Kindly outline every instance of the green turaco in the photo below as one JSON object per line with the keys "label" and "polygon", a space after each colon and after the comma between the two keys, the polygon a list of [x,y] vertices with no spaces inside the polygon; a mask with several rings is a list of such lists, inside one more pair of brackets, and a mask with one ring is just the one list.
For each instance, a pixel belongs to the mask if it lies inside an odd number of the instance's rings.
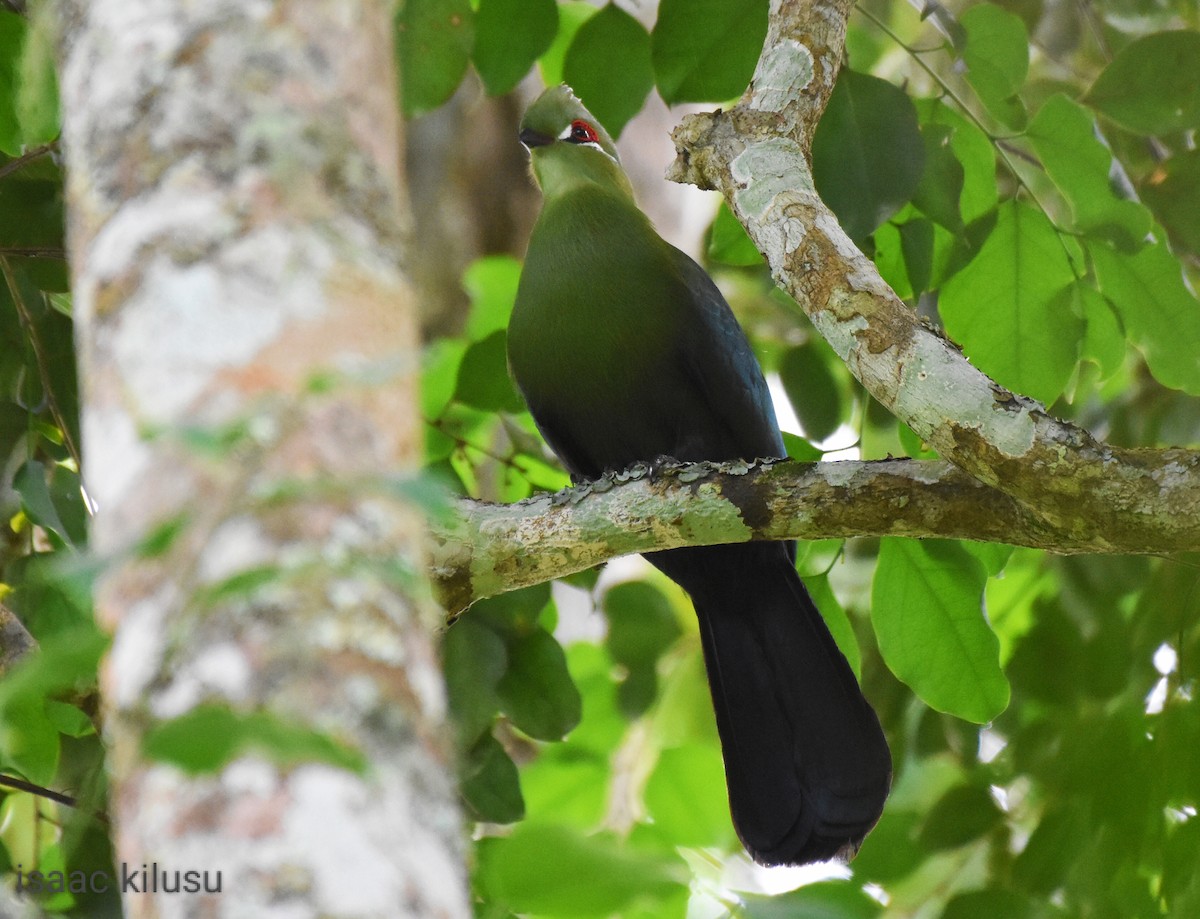
{"label": "green turaco", "polygon": [[[692,259],[660,238],[636,204],[612,139],[565,85],[547,89],[526,112],[519,129],[544,203],[531,236],[508,333],[509,368],[547,442],[577,482],[645,462],[751,459],[786,455],[767,387],[744,333],[712,280]],[[747,851],[762,864],[798,864],[853,855],[879,817],[890,786],[891,758],[880,724],[794,568],[795,543],[758,542],[655,552],[646,558],[689,593],[696,611],[724,761],[732,820]],[[755,513],[754,501],[743,498],[746,517]]]}

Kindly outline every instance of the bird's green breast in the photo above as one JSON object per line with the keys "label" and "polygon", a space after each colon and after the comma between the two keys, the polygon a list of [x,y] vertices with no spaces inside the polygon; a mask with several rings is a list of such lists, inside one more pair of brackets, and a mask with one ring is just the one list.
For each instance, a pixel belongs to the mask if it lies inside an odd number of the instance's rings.
{"label": "bird's green breast", "polygon": [[681,282],[669,248],[629,198],[589,184],[548,200],[531,237],[508,334],[509,361],[514,377],[537,416],[539,406],[589,410],[603,405],[616,414],[649,380],[686,317],[678,301]]}

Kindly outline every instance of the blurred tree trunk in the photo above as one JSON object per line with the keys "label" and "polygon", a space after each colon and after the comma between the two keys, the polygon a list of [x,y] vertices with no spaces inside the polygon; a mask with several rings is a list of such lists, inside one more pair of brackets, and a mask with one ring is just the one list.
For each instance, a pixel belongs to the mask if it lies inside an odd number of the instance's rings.
{"label": "blurred tree trunk", "polygon": [[[406,250],[389,3],[379,0],[216,0],[64,0],[58,5],[73,289],[84,394],[85,482],[98,506],[92,545],[108,562],[96,603],[115,640],[102,675],[118,861],[133,877],[123,896],[128,916],[466,916],[468,909],[452,758],[442,730],[445,706],[421,555],[421,520],[398,496],[397,481],[419,462],[415,301],[396,256]],[[161,879],[197,871],[209,892],[149,892],[155,867]]]}

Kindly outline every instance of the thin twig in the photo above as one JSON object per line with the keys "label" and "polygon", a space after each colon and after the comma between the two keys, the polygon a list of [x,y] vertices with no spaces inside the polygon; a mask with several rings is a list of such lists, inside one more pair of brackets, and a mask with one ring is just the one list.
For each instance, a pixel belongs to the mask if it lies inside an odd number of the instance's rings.
{"label": "thin twig", "polygon": [[29,151],[0,166],[0,179],[21,169],[38,159],[53,152],[57,146],[57,140]]}
{"label": "thin twig", "polygon": [[4,774],[0,774],[0,786],[8,787],[53,801],[57,803],[88,814],[103,824],[108,825],[109,821],[107,814],[84,806],[74,797]]}
{"label": "thin twig", "polygon": [[[1002,143],[1002,138],[988,129],[982,121],[950,85],[883,21],[869,10],[858,4],[855,8],[909,55],[912,59],[942,90],[944,94],[953,100],[962,112],[989,140],[1012,177],[1020,188],[1024,190],[1055,229],[1060,243],[1064,251],[1068,265],[1078,281],[1082,279],[1063,237],[1073,235],[1059,228],[1048,209],[1017,169],[1013,159],[1015,152]],[[1021,159],[1029,159],[1024,154]],[[1041,164],[1032,159],[1041,168]]]}
{"label": "thin twig", "polygon": [[74,442],[53,388],[46,358],[30,314],[22,296],[6,256],[0,253],[0,270],[3,274],[21,322],[32,348],[42,384],[46,394],[47,403],[56,424],[62,433],[64,443],[82,479],[83,468],[81,455]]}
{"label": "thin twig", "polygon": [[39,796],[73,808],[79,808],[78,801],[72,797],[5,774],[0,774],[0,785]]}
{"label": "thin twig", "polygon": [[1,246],[0,255],[16,257],[35,258],[48,258],[65,260],[66,256],[65,248],[57,247],[17,247]]}

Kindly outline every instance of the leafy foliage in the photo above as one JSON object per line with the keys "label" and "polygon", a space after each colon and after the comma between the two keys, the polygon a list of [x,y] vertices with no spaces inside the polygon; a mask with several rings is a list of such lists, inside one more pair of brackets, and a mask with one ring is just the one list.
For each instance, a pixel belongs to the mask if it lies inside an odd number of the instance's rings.
{"label": "leafy foliage", "polygon": [[737,97],[748,84],[758,58],[766,31],[768,7],[766,0],[661,0],[653,33],[653,57],[656,84],[663,99],[669,103],[718,100]]}
{"label": "leafy foliage", "polygon": [[852,239],[863,240],[913,196],[924,169],[924,148],[914,107],[907,95],[886,81],[848,69],[841,74],[813,141],[813,179],[824,201],[836,214],[842,226]]}
{"label": "leafy foliage", "polygon": [[[1200,726],[1193,663],[1200,658],[1200,559],[1059,558],[993,545],[828,540],[801,547],[800,569],[884,722],[896,759],[896,785],[884,816],[848,872],[771,898],[756,891],[726,813],[719,755],[694,619],[680,591],[654,574],[584,574],[552,592],[546,584],[480,602],[445,634],[444,662],[467,812],[481,824],[474,865],[479,915],[1084,917],[1192,917],[1200,911]],[[969,4],[958,17],[937,6],[924,21],[906,3],[870,0],[851,21],[850,60],[818,138],[817,186],[896,291],[991,375],[1115,443],[1142,446],[1200,443],[1200,312],[1194,292],[1200,258],[1200,162],[1190,134],[1197,126],[1199,21],[1193,4]],[[0,789],[0,866],[110,870],[100,743],[94,728],[96,665],[105,641],[92,624],[76,381],[62,236],[62,178],[55,145],[57,109],[47,41],[21,16],[0,8],[0,597],[41,646],[0,678],[0,774],[74,795],[74,809],[27,790]],[[765,1],[694,3],[644,4],[493,0],[402,0],[396,21],[404,112],[415,118],[440,106],[474,70],[487,93],[507,92],[533,68],[549,83],[568,78],[616,134],[655,91],[668,102],[729,100],[745,87],[766,27]],[[421,401],[429,469],[458,492],[509,502],[568,482],[544,448],[506,373],[503,340],[521,266],[499,253],[471,264],[462,280],[472,303],[457,335],[430,343],[423,360]],[[827,442],[867,458],[931,455],[917,438],[865,398],[844,367],[772,284],[759,254],[723,207],[713,222],[707,256],[809,439],[788,435],[792,454],[813,459]],[[151,738],[152,753],[198,770],[239,748],[266,743],[269,755],[359,764],[332,741],[222,710],[198,713],[222,744],[194,744],[196,723],[167,723]],[[112,898],[56,892],[40,905],[69,916],[111,915]]]}
{"label": "leafy foliage", "polygon": [[[896,756],[896,786],[881,822],[844,875],[769,898],[728,880],[715,865],[743,861],[729,821],[698,639],[686,598],[655,573],[573,579],[576,589],[484,600],[446,634],[446,665],[463,754],[466,801],[480,820],[519,821],[511,835],[486,833],[478,845],[476,893],[480,915],[641,915],[1025,917],[1191,916],[1200,905],[1199,859],[1200,715],[1193,703],[1200,595],[1196,559],[1059,558],[994,544],[829,540],[801,547],[800,570],[880,713]],[[1200,162],[1191,146],[1199,37],[1195,7],[1104,3],[1089,7],[1086,28],[1061,4],[970,3],[958,16],[934,6],[924,22],[905,4],[873,0],[851,19],[850,56],[813,146],[816,187],[896,291],[994,378],[1114,442],[1136,446],[1200,444],[1200,306],[1193,291],[1200,259]],[[724,102],[745,87],[764,29],[763,4],[660,2],[656,12],[623,2],[600,7],[559,2],[559,33],[536,66],[545,82],[582,76],[582,99],[619,131],[636,112],[651,85],[665,102]],[[566,484],[501,375],[500,344],[520,265],[507,256],[486,256],[463,275],[472,304],[461,336],[431,343],[424,373],[428,461],[464,493],[504,501]],[[933,456],[917,437],[865,398],[840,361],[771,282],[760,254],[723,204],[707,237],[706,256],[800,425],[788,448],[807,459],[849,444],[860,457]],[[520,620],[520,634],[558,637],[582,705],[580,723],[559,742],[538,740],[562,728],[574,697],[564,699],[552,727],[507,714],[501,684],[566,693],[559,664],[549,658],[519,677],[512,668],[513,637],[496,624]],[[648,34],[651,63],[631,90],[619,63],[641,53]]]}
{"label": "leafy foliage", "polygon": [[334,738],[280,720],[264,712],[241,714],[221,705],[201,705],[176,718],[157,724],[146,733],[142,749],[148,759],[168,762],[192,773],[214,772],[246,750],[252,750],[285,765],[307,762],[325,762],[348,770],[363,771],[366,766],[361,753],[346,747]]}
{"label": "leafy foliage", "polygon": [[[105,808],[106,785],[100,740],[95,727],[97,667],[107,641],[92,622],[91,596],[92,566],[85,561],[88,513],[80,473],[79,407],[63,238],[63,179],[56,144],[58,110],[51,37],[15,13],[0,9],[0,522],[0,604],[13,615],[37,645],[23,651],[16,632],[5,626],[0,668],[0,775],[19,784],[0,788],[0,864],[28,871],[112,871],[110,847],[101,814]],[[116,891],[66,890],[39,894],[42,908],[63,915],[104,916],[116,911]]]}
{"label": "leafy foliage", "polygon": [[654,82],[651,60],[651,39],[644,27],[632,16],[611,2],[580,26],[566,54],[563,65],[563,79],[571,84],[582,100],[589,100],[593,113],[616,136],[640,109]]}

